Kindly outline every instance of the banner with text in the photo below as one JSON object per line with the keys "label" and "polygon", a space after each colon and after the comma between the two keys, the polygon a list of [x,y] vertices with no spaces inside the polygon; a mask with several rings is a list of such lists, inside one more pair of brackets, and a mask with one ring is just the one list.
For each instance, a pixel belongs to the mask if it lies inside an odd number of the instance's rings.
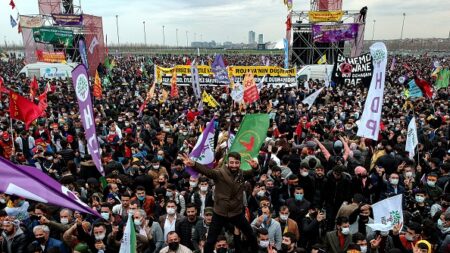
{"label": "banner with text", "polygon": [[82,15],[66,14],[52,14],[52,17],[54,21],[57,25],[70,26],[81,26],[83,21],[83,17]]}
{"label": "banner with text", "polygon": [[358,28],[359,24],[353,24],[325,25],[312,25],[313,36],[314,42],[327,43],[343,41],[348,40],[354,40],[358,33]]}
{"label": "banner with text", "polygon": [[[230,76],[232,76],[235,82],[242,83],[247,72],[253,73],[255,82],[259,82],[266,76],[265,82],[268,84],[289,84],[296,83],[296,68],[285,69],[275,66],[230,66],[227,68]],[[226,85],[226,84],[218,82],[215,78],[210,66],[204,65],[197,66],[200,85]],[[192,84],[191,79],[191,65],[178,65],[174,67],[177,74],[177,84]],[[155,71],[156,79],[158,83],[169,84],[171,83],[172,72],[173,68],[167,68],[156,66]]]}
{"label": "banner with text", "polygon": [[36,50],[36,54],[38,61],[42,62],[55,63],[61,63],[66,61],[65,55],[64,52],[47,52],[40,50]]}
{"label": "banner with text", "polygon": [[309,17],[309,21],[312,23],[319,22],[337,22],[341,20],[343,15],[343,11],[339,10],[340,11],[312,11],[308,12]]}
{"label": "banner with text", "polygon": [[53,44],[53,43],[58,44],[63,44],[67,46],[73,43],[73,34],[72,30],[63,29],[50,27],[44,27],[40,28],[33,28],[33,35],[35,42]]}
{"label": "banner with text", "polygon": [[41,16],[25,16],[21,15],[19,19],[19,23],[22,28],[37,28],[42,26],[44,22]]}
{"label": "banner with text", "polygon": [[372,77],[373,68],[372,57],[370,53],[363,54],[358,57],[346,57],[340,53],[339,53],[336,61],[334,65],[332,76],[332,81],[337,84],[352,85],[363,85],[367,88],[370,84]]}

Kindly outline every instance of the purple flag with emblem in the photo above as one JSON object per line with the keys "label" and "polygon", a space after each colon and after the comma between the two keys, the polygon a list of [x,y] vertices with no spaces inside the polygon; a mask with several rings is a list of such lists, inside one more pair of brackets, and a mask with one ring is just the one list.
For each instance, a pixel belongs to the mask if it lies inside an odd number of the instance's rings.
{"label": "purple flag with emblem", "polygon": [[96,167],[102,176],[105,176],[104,170],[101,161],[100,157],[98,141],[96,133],[93,110],[91,98],[87,71],[84,65],[80,63],[72,72],[72,78],[75,92],[77,97],[81,119],[85,130],[85,135],[89,152]]}
{"label": "purple flag with emblem", "polygon": [[72,192],[66,187],[61,185],[55,180],[36,168],[27,166],[18,166],[0,156],[0,177],[3,181],[0,185],[0,192],[21,197],[40,202],[60,206],[101,217],[98,213],[82,201]]}
{"label": "purple flag with emblem", "polygon": [[211,66],[213,72],[216,80],[218,80],[219,83],[229,83],[230,81],[228,77],[228,72],[223,60],[222,55],[218,54],[219,55],[216,55],[215,59]]}
{"label": "purple flag with emblem", "polygon": [[[208,166],[213,168],[214,160],[214,137],[215,133],[214,122],[214,117],[207,125],[206,127],[199,137],[196,144],[193,149],[189,156],[193,160],[200,164]],[[197,176],[199,174],[191,168],[188,167],[187,170],[189,174],[193,176]]]}

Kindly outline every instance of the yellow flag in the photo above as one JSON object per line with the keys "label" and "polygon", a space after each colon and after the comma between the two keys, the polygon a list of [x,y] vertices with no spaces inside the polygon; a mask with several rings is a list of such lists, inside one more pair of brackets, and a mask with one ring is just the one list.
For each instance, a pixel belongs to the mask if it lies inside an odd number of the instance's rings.
{"label": "yellow flag", "polygon": [[163,103],[167,101],[169,93],[164,89],[162,89],[162,96],[160,102]]}
{"label": "yellow flag", "polygon": [[208,105],[209,106],[213,108],[216,108],[219,104],[214,98],[214,97],[209,94],[204,90],[203,89],[202,97],[202,101]]}
{"label": "yellow flag", "polygon": [[325,54],[323,55],[322,56],[318,61],[317,64],[326,64],[327,62],[326,54]]}
{"label": "yellow flag", "polygon": [[146,101],[149,101],[154,97],[155,89],[156,82],[153,82],[153,83],[147,94]]}

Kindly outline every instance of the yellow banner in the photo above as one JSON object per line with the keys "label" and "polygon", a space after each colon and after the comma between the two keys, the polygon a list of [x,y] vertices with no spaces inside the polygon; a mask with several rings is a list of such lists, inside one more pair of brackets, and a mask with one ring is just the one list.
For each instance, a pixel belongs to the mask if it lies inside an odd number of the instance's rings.
{"label": "yellow banner", "polygon": [[343,15],[343,11],[311,11],[307,14],[309,14],[309,21],[314,23],[315,22],[336,22],[341,20]]}
{"label": "yellow banner", "polygon": [[[280,67],[274,66],[228,66],[228,71],[229,77],[244,77],[245,73],[251,72],[257,78],[261,78],[265,76],[274,77],[296,77],[296,68],[284,69]],[[155,73],[157,82],[161,84],[163,77],[167,78],[171,78],[173,69],[175,69],[177,76],[181,76],[185,75],[189,77],[191,76],[191,72],[190,65],[178,65],[171,68],[166,68],[158,66],[155,66]],[[213,73],[210,66],[206,65],[199,65],[198,67],[199,77],[210,76],[213,80]]]}

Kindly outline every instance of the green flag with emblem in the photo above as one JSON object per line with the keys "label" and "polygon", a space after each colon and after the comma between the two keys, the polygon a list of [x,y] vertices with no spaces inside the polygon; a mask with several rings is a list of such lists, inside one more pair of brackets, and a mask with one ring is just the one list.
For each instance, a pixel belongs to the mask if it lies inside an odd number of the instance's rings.
{"label": "green flag with emblem", "polygon": [[236,135],[235,139],[230,149],[230,152],[236,152],[240,153],[241,157],[241,170],[249,170],[251,169],[250,165],[246,161],[254,158],[258,155],[260,147],[264,142],[267,135],[267,131],[269,127],[269,122],[270,118],[268,114],[250,114],[245,116]]}

